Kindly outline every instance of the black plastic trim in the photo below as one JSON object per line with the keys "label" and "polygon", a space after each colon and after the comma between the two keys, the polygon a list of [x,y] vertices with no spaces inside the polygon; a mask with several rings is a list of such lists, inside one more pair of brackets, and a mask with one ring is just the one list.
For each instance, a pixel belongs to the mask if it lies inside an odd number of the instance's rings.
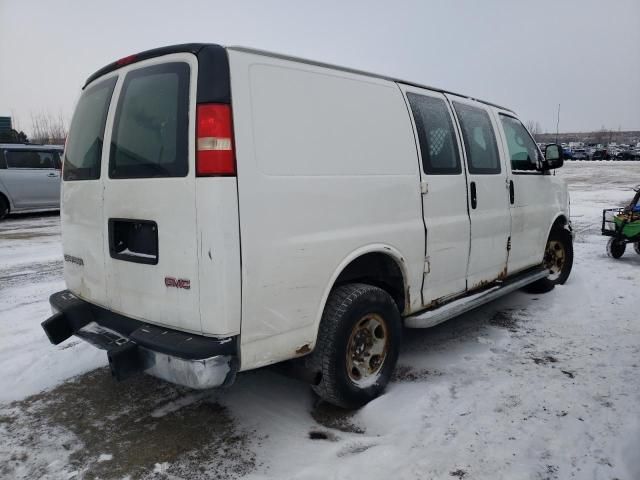
{"label": "black plastic trim", "polygon": [[[158,229],[156,221],[136,219],[116,218],[109,218],[108,223],[109,251],[112,258],[119,260],[142,264],[157,265],[159,261],[159,252]],[[146,257],[123,253],[116,251],[115,226],[116,223],[144,224],[152,226],[152,230],[155,234],[151,246],[153,251],[155,251],[155,257]]]}
{"label": "black plastic trim", "polygon": [[130,60],[123,62],[117,61],[111,63],[92,74],[85,83],[83,89],[95,80],[100,77],[125,66],[144,60],[174,53],[190,53],[196,56],[198,60],[197,103],[214,103],[231,104],[231,96],[229,66],[226,49],[218,44],[188,43],[163,47],[145,51],[132,55]]}
{"label": "black plastic trim", "polygon": [[204,359],[220,355],[237,356],[237,336],[222,338],[207,337],[149,324],[111,311],[80,299],[68,290],[64,290],[51,295],[49,301],[51,306],[59,312],[44,321],[42,325],[52,343],[56,344],[61,342],[92,321],[104,327],[114,331],[133,342],[150,350],[185,359]]}

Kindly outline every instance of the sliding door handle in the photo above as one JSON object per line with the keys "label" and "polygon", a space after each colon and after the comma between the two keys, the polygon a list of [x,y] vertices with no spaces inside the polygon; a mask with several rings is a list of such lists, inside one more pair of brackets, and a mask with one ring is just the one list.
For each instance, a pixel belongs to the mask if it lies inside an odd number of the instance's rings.
{"label": "sliding door handle", "polygon": [[477,193],[476,186],[475,182],[471,182],[470,185],[470,198],[472,210],[477,208]]}
{"label": "sliding door handle", "polygon": [[515,199],[514,183],[513,180],[510,180],[509,185],[509,196],[510,202],[513,206]]}

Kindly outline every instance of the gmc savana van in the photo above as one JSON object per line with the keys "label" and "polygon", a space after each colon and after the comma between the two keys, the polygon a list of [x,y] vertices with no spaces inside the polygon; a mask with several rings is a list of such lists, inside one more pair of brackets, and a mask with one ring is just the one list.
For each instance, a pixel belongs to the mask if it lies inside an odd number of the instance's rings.
{"label": "gmc savana van", "polygon": [[544,157],[519,119],[508,109],[453,93],[387,77],[245,48],[189,44],[157,49],[126,57],[101,69],[87,80],[73,117],[63,163],[62,224],[66,290],[50,296],[53,314],[42,326],[54,345],[76,335],[107,351],[111,371],[118,380],[143,371],[177,384],[201,389],[231,384],[238,372],[289,360],[322,398],[342,407],[359,407],[379,395],[388,382],[397,360],[403,325],[410,328],[430,327],[521,287],[544,292],[566,281],[573,262],[567,188],[549,171],[562,165],[561,148],[548,144]]}

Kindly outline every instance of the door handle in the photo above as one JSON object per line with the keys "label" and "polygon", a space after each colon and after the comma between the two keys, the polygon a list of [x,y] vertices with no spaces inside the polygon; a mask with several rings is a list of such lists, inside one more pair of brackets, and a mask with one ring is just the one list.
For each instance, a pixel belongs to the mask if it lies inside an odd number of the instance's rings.
{"label": "door handle", "polygon": [[470,185],[470,193],[471,205],[472,209],[476,209],[477,205],[477,193],[476,186],[475,182],[471,182]]}
{"label": "door handle", "polygon": [[515,199],[514,183],[513,180],[510,180],[509,185],[509,194],[510,202],[513,206]]}
{"label": "door handle", "polygon": [[50,173],[46,176],[51,177],[56,177],[59,175],[56,173]]}

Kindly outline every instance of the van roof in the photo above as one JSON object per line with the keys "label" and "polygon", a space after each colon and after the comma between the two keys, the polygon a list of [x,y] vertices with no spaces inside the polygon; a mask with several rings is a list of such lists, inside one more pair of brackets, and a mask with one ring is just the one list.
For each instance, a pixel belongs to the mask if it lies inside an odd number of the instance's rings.
{"label": "van roof", "polygon": [[250,53],[317,66],[386,80],[407,85],[462,97],[514,113],[512,110],[496,104],[466,95],[435,87],[430,86],[389,76],[341,66],[307,59],[263,50],[239,46],[229,46],[225,47],[218,44],[194,43],[187,43],[162,47],[145,51],[122,58],[98,70],[87,79],[83,88],[99,77],[128,64],[142,60],[173,53],[187,52],[196,55],[205,47],[224,48],[236,51]]}

